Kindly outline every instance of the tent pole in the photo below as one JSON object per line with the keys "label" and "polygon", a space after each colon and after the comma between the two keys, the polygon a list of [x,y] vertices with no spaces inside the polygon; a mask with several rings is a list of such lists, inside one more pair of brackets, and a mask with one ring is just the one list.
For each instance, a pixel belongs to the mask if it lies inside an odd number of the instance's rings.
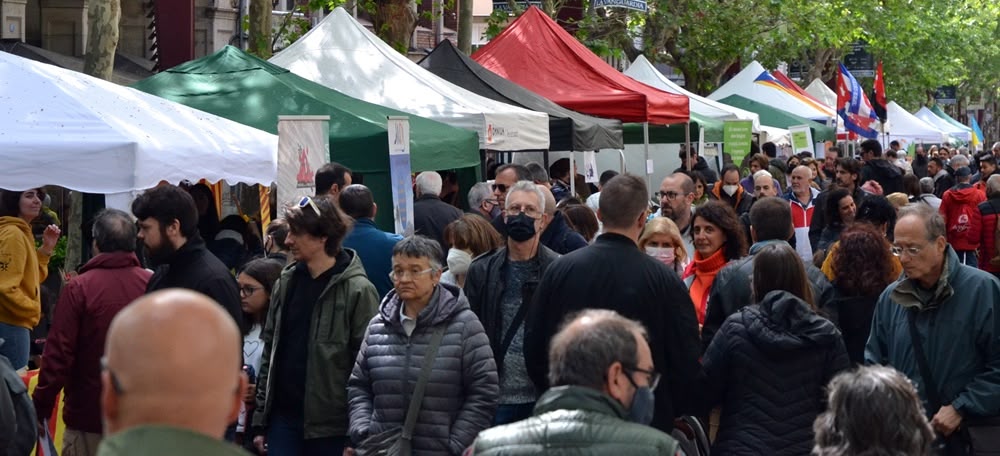
{"label": "tent pole", "polygon": [[543,151],[543,161],[545,169],[548,170],[550,165],[550,153],[549,149],[547,149]]}
{"label": "tent pole", "polygon": [[576,195],[575,177],[576,177],[575,164],[575,152],[571,150],[570,153],[570,174],[569,178],[570,182],[570,187],[571,195],[574,196]]}
{"label": "tent pole", "polygon": [[651,172],[649,150],[649,125],[648,121],[643,123],[644,150],[645,158],[645,164],[647,192],[651,194]]}
{"label": "tent pole", "polygon": [[[689,120],[685,125],[685,145],[686,157],[692,157],[691,144],[691,138],[690,129],[691,125]],[[690,160],[685,160],[688,162],[684,165],[690,173],[692,170],[692,166]]]}

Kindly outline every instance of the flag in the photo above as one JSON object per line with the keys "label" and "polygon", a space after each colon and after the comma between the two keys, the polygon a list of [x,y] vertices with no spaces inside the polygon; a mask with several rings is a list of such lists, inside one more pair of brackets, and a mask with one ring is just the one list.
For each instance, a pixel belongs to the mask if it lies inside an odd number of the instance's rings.
{"label": "flag", "polygon": [[982,145],[984,141],[984,136],[975,116],[973,114],[970,118],[970,127],[973,131],[972,140],[972,145],[974,149],[978,149]]}
{"label": "flag", "polygon": [[871,104],[865,95],[860,85],[842,63],[839,66],[839,73],[837,87],[837,113],[844,122],[845,127],[850,131],[867,138],[877,138],[878,134],[873,125],[879,120],[874,111]]}
{"label": "flag", "polygon": [[877,66],[873,87],[873,94],[872,99],[874,102],[874,108],[877,115],[884,122],[886,119],[886,111],[887,101],[884,84],[884,79],[882,62],[880,61]]}

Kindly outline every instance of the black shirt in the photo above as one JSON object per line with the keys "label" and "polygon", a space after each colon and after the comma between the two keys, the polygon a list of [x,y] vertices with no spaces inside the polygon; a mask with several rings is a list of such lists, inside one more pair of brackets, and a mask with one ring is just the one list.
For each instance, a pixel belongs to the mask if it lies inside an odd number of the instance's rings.
{"label": "black shirt", "polygon": [[304,414],[305,391],[310,333],[310,323],[312,319],[314,307],[333,277],[345,271],[352,259],[344,250],[337,255],[335,265],[315,278],[312,278],[306,264],[302,262],[297,263],[288,290],[279,329],[280,337],[275,354],[275,364],[270,371],[274,375],[276,396],[274,403],[276,413],[300,420]]}

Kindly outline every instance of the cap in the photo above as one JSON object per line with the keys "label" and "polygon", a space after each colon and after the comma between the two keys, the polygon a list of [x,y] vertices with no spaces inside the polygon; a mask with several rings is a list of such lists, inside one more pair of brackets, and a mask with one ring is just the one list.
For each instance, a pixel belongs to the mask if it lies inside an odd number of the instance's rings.
{"label": "cap", "polygon": [[958,177],[966,177],[971,176],[972,173],[969,167],[965,166],[963,166],[958,168],[955,172],[955,176]]}

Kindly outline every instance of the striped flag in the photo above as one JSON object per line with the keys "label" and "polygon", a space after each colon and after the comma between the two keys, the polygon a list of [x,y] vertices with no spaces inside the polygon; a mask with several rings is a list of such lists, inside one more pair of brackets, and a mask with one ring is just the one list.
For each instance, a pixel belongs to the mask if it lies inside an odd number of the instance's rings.
{"label": "striped flag", "polygon": [[839,72],[837,88],[837,113],[844,123],[846,129],[866,138],[877,138],[878,132],[874,129],[874,125],[879,119],[876,115],[872,106],[858,82],[842,63],[839,66]]}

